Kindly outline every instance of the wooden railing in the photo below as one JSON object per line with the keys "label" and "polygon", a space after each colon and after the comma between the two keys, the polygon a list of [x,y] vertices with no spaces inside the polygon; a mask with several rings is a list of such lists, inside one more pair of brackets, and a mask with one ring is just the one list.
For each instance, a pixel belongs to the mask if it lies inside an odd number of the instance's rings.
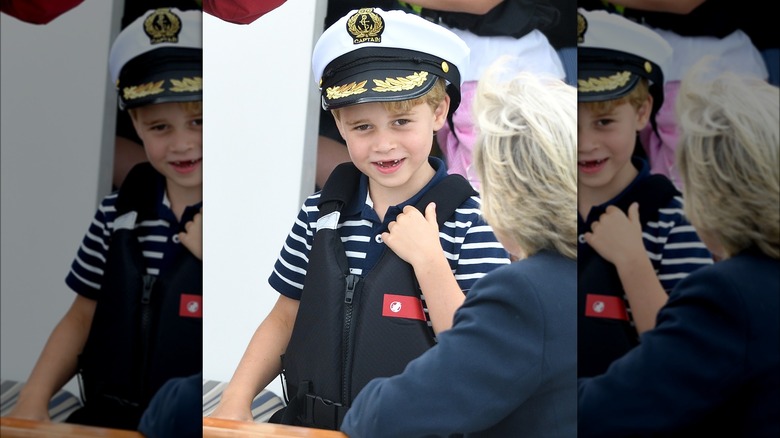
{"label": "wooden railing", "polygon": [[264,423],[254,423],[242,422],[206,417],[203,421],[203,438],[215,438],[234,437],[253,438],[257,437],[272,438],[298,438],[302,437],[309,438],[347,438],[347,435],[341,432],[276,424]]}
{"label": "wooden railing", "polygon": [[0,437],[5,438],[88,438],[94,437],[115,438],[143,438],[142,434],[136,431],[88,426],[67,423],[55,422],[42,422],[30,420],[0,417]]}
{"label": "wooden railing", "polygon": [[[122,430],[65,423],[45,422],[13,418],[0,418],[0,438],[89,438],[93,437],[114,438],[143,438],[142,434],[136,431]],[[203,418],[203,438],[222,438],[226,437],[245,438],[348,438],[343,432],[266,423],[252,423],[212,418]]]}

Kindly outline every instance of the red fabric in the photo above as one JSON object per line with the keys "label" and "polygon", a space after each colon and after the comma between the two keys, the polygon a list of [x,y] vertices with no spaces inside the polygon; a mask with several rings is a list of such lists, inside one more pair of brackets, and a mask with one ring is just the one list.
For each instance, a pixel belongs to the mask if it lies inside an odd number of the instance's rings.
{"label": "red fabric", "polygon": [[586,304],[585,315],[590,317],[616,319],[621,320],[628,321],[629,319],[624,300],[619,297],[603,295],[587,294],[586,299]]}
{"label": "red fabric", "polygon": [[36,24],[46,24],[68,11],[81,4],[84,0],[0,0],[0,11],[27,23]]}
{"label": "red fabric", "polygon": [[382,316],[386,317],[415,319],[425,321],[425,316],[421,300],[417,297],[388,294],[384,294]]}
{"label": "red fabric", "polygon": [[202,318],[202,295],[181,294],[180,299],[180,303],[179,316],[184,317]]}
{"label": "red fabric", "polygon": [[228,22],[236,24],[250,24],[262,16],[282,5],[287,0],[203,0],[203,11],[209,14]]}

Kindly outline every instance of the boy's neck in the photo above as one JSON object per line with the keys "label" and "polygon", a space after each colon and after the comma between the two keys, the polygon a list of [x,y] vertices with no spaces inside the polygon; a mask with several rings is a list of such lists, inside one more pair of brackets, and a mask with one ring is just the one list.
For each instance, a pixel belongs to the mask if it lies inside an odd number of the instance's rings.
{"label": "boy's neck", "polygon": [[638,169],[633,164],[633,160],[629,160],[623,172],[615,177],[609,184],[599,187],[591,187],[579,185],[577,194],[578,202],[578,212],[583,219],[587,219],[588,214],[593,207],[604,204],[615,198],[619,194],[636,178],[639,173]]}

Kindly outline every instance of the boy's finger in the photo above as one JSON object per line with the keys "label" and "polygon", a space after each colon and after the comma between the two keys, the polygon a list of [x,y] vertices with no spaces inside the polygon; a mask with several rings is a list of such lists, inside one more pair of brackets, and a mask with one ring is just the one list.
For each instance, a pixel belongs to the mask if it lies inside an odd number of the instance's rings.
{"label": "boy's finger", "polygon": [[429,223],[437,223],[436,206],[435,202],[431,202],[427,205],[425,213],[425,217]]}
{"label": "boy's finger", "polygon": [[639,206],[637,202],[634,202],[629,206],[628,215],[629,220],[634,223],[638,223],[640,218],[639,217]]}

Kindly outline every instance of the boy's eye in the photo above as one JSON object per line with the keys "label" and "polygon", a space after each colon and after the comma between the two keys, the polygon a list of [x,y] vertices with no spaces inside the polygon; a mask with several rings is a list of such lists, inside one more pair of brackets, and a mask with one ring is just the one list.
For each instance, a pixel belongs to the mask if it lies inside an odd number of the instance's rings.
{"label": "boy's eye", "polygon": [[354,130],[359,131],[364,131],[370,128],[370,125],[366,124],[361,124],[363,125],[358,125],[353,128]]}
{"label": "boy's eye", "polygon": [[600,119],[596,121],[596,125],[602,127],[608,126],[614,122],[614,120],[610,119]]}
{"label": "boy's eye", "polygon": [[399,119],[394,122],[394,123],[399,126],[403,126],[411,122],[411,120],[407,119]]}
{"label": "boy's eye", "polygon": [[198,126],[202,126],[202,118],[196,118],[198,119],[194,119],[190,122],[194,125]]}
{"label": "boy's eye", "polygon": [[166,129],[167,127],[167,125],[163,124],[158,124],[156,125],[151,125],[149,129],[153,131],[161,131]]}

